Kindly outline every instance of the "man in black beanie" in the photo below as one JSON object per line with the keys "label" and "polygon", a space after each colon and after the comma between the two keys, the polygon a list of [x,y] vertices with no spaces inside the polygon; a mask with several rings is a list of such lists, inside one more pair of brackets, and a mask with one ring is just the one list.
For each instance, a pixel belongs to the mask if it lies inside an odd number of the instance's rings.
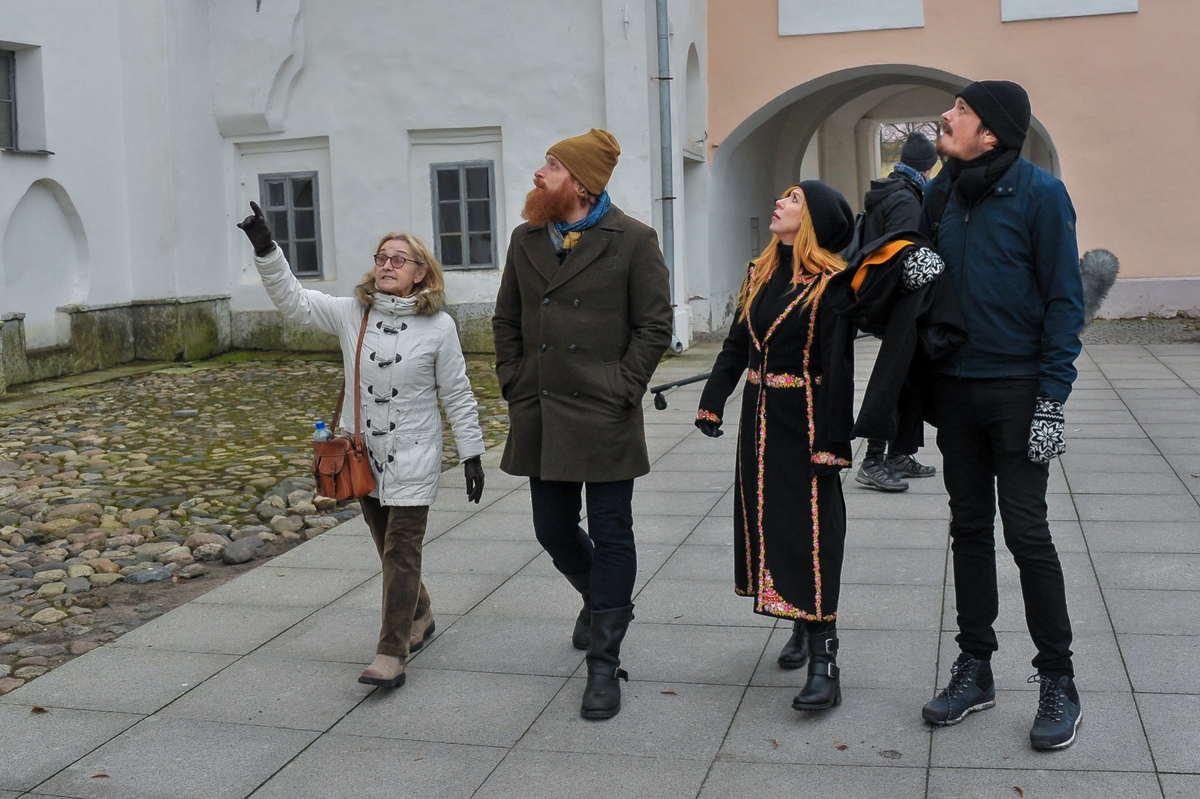
{"label": "man in black beanie", "polygon": [[[908,134],[901,152],[901,158],[888,177],[871,181],[871,187],[864,199],[865,217],[862,244],[873,242],[884,236],[903,231],[915,231],[919,227],[924,188],[937,161],[935,146],[925,135],[915,131]],[[878,490],[889,492],[906,491],[910,485],[903,478],[922,478],[935,476],[937,469],[920,463],[913,456],[924,443],[923,429],[924,424],[916,398],[909,395],[906,388],[901,395],[898,435],[890,442],[880,439],[869,439],[866,452],[855,478],[856,483]]]}
{"label": "man in black beanie", "polygon": [[1019,568],[1027,625],[1038,654],[1033,660],[1041,695],[1029,739],[1034,749],[1062,749],[1073,743],[1082,710],[1072,662],[1072,636],[1062,569],[1048,525],[1046,495],[1050,460],[1066,450],[1063,408],[1075,378],[1084,314],[1073,206],[1062,182],[1019,156],[1032,115],[1025,89],[1010,81],[979,81],[959,91],[954,107],[943,114],[938,151],[947,160],[944,168],[926,188],[920,230],[934,241],[963,309],[967,332],[966,342],[953,354],[934,363],[933,406],[949,504],[960,655],[953,665],[947,687],[923,708],[923,718],[936,725],[958,724],[969,713],[996,704],[990,660],[998,645],[993,625],[998,614],[994,520],[998,500],[1005,542]]}

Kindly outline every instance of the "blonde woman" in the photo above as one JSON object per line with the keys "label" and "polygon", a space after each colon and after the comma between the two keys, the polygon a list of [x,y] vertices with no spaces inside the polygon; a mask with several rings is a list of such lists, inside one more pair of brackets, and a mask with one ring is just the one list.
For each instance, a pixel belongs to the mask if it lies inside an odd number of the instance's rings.
{"label": "blonde woman", "polygon": [[368,318],[361,351],[360,381],[362,430],[369,452],[376,489],[360,503],[381,559],[383,576],[382,621],[376,657],[359,678],[360,683],[392,688],[404,684],[406,659],[435,630],[430,597],[421,579],[422,544],[430,505],[436,497],[441,469],[442,431],[438,405],[439,399],[452,427],[465,471],[468,499],[477,503],[482,496],[484,477],[480,462],[484,447],[473,396],[454,322],[444,310],[444,281],[441,267],[421,239],[406,233],[385,233],[374,250],[374,266],[357,286],[354,297],[336,297],[303,288],[292,273],[257,204],[250,203],[254,213],[239,224],[255,248],[257,269],[271,300],[287,319],[339,336],[345,367],[346,406],[337,424],[344,430],[354,430],[355,354],[364,316]]}

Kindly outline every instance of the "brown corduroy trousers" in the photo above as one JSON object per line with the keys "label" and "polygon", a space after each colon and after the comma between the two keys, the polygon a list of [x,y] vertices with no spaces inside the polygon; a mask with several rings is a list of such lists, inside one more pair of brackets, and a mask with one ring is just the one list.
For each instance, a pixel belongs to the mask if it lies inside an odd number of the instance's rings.
{"label": "brown corduroy trousers", "polygon": [[375,498],[367,496],[361,499],[363,514],[372,535],[382,563],[382,621],[376,654],[405,658],[409,655],[409,640],[413,621],[426,613],[431,605],[431,599],[421,577],[423,539],[426,529],[429,506],[384,506]]}

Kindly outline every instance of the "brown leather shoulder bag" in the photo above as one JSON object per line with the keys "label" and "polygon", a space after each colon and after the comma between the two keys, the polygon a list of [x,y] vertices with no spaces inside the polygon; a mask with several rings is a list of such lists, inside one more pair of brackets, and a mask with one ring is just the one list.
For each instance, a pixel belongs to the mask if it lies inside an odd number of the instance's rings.
{"label": "brown leather shoulder bag", "polygon": [[[355,352],[354,385],[354,430],[352,436],[336,436],[328,442],[313,441],[314,456],[312,464],[317,494],[340,500],[360,498],[369,494],[376,486],[371,470],[367,449],[360,432],[361,387],[360,382],[360,356],[369,314],[369,308],[364,314]],[[338,425],[346,393],[344,380],[333,419],[334,428]]]}

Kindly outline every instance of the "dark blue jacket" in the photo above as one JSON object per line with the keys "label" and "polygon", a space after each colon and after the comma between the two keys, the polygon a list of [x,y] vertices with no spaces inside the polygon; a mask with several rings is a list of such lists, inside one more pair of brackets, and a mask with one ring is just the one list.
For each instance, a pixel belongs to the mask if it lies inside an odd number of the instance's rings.
{"label": "dark blue jacket", "polygon": [[[1084,306],[1075,227],[1076,215],[1063,182],[1024,159],[1018,159],[981,200],[968,209],[959,193],[952,191],[936,234],[936,246],[959,297],[967,327],[967,340],[956,352],[934,364],[936,373],[975,378],[1012,377],[1039,377],[1040,393],[1065,403],[1077,373],[1073,362],[1082,349],[1079,334],[1084,325]],[[931,235],[933,198],[949,190],[950,175],[944,170],[926,188],[919,232]]]}

